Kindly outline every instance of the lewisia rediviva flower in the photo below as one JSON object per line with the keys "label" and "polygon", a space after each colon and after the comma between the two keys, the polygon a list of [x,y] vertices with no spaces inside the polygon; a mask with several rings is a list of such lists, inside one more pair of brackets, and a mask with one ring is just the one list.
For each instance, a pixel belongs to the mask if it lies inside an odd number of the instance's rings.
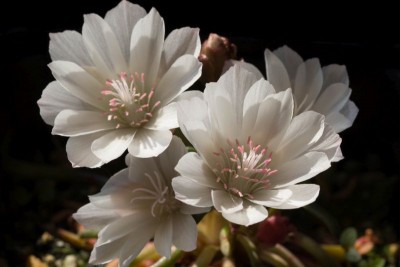
{"label": "lewisia rediviva flower", "polygon": [[[277,92],[284,91],[291,87],[294,97],[294,113],[299,114],[308,110],[312,110],[325,115],[327,123],[338,133],[350,127],[358,114],[358,109],[354,103],[349,98],[351,94],[351,90],[349,87],[349,79],[345,65],[332,64],[321,68],[318,58],[314,58],[304,61],[300,55],[287,46],[283,46],[271,52],[267,48],[264,53],[267,73],[267,78]],[[235,63],[240,64],[255,73],[258,77],[262,77],[261,72],[252,65],[244,62],[232,62],[227,63],[227,67]]]}
{"label": "lewisia rediviva flower", "polygon": [[47,86],[38,102],[41,115],[46,123],[53,125],[53,134],[70,137],[67,144],[68,158],[74,166],[97,167],[122,155],[127,148],[132,155],[139,157],[151,157],[159,154],[166,149],[173,137],[170,129],[178,127],[174,100],[201,76],[201,63],[197,60],[200,50],[200,42],[197,29],[185,28],[175,30],[164,40],[164,21],[154,8],[147,15],[143,8],[123,0],[118,6],[108,12],[104,19],[95,14],[85,15],[82,35],[74,31],[67,31],[50,35],[50,53],[53,61],[49,65],[56,80]]}
{"label": "lewisia rediviva flower", "polygon": [[329,168],[330,164],[339,148],[341,140],[331,127],[324,122],[324,115],[309,110],[293,117],[294,100],[290,89],[276,93],[271,84],[263,79],[258,80],[256,75],[237,65],[231,68],[215,83],[207,83],[204,94],[178,102],[178,119],[181,129],[198,153],[189,153],[182,157],[175,169],[181,174],[172,180],[176,198],[187,204],[202,207],[214,207],[229,221],[243,225],[250,225],[264,220],[268,214],[264,206],[280,209],[291,209],[301,207],[314,201],[319,193],[319,186],[314,184],[298,184]]}
{"label": "lewisia rediviva flower", "polygon": [[154,243],[157,250],[162,256],[170,257],[172,244],[186,252],[196,248],[197,232],[196,222],[190,214],[204,213],[209,210],[187,205],[175,199],[171,184],[172,178],[178,175],[174,168],[180,158],[186,153],[186,149],[182,141],[178,137],[173,137],[170,146],[161,154],[157,157],[149,158],[137,158],[128,154],[127,158],[128,168],[122,170],[110,178],[99,193],[90,197],[90,203],[82,207],[74,214],[74,218],[88,228],[100,229],[99,236],[89,260],[90,264],[102,264],[118,257],[120,266],[127,266],[139,253],[148,241],[154,237]]}

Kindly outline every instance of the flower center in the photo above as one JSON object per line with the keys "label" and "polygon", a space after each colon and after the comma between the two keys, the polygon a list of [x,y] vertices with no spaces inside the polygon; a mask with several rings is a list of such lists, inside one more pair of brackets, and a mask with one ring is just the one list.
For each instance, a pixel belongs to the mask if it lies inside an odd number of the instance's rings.
{"label": "flower center", "polygon": [[267,148],[263,148],[259,145],[255,145],[250,137],[249,137],[246,144],[241,144],[237,138],[235,143],[227,139],[228,147],[227,149],[221,148],[218,152],[214,152],[214,155],[218,157],[213,171],[217,176],[217,182],[223,184],[224,189],[240,197],[246,197],[252,199],[252,192],[262,189],[267,189],[269,184],[269,176],[278,171],[268,168],[272,160],[272,153],[267,154]]}
{"label": "flower center", "polygon": [[141,203],[137,204],[146,208],[150,208],[151,213],[153,217],[158,218],[167,213],[170,213],[176,210],[179,206],[179,202],[175,198],[172,190],[165,184],[164,180],[158,172],[154,170],[154,177],[147,173],[144,174],[150,182],[150,186],[139,187],[132,190],[133,197],[130,202],[133,203],[137,201]]}
{"label": "flower center", "polygon": [[106,88],[100,92],[102,93],[104,99],[108,102],[109,108],[106,113],[108,121],[115,120],[116,122],[116,128],[125,127],[132,127],[137,128],[142,126],[150,120],[160,103],[160,101],[154,102],[154,94],[155,90],[154,86],[148,86],[145,81],[145,77],[144,73],[137,73],[128,75],[127,73],[123,72],[119,75],[119,79],[106,81]]}

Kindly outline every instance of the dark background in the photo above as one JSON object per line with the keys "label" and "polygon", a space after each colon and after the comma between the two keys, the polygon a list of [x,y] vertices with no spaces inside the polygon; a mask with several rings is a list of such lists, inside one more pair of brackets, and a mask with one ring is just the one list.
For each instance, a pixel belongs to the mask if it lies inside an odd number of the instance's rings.
{"label": "dark background", "polygon": [[[211,1],[188,1],[181,3],[166,1],[136,1],[148,11],[154,5],[165,20],[167,32],[183,26],[200,27],[202,41],[212,32],[225,36],[238,46],[239,55],[264,70],[263,51],[266,47],[272,49],[287,44],[305,58],[319,57],[323,65],[334,63],[347,65],[352,93],[351,98],[361,110],[352,128],[342,133],[344,160],[316,179],[322,186],[322,193],[317,203],[337,221],[338,229],[351,225],[355,226],[361,233],[367,226],[387,233],[386,238],[396,240],[399,233],[399,220],[395,218],[398,211],[397,203],[400,199],[399,176],[400,142],[400,17],[396,15],[397,8],[382,4],[351,6],[338,2],[303,5],[286,2],[266,2],[266,8],[247,0],[239,5],[229,3],[216,7]],[[35,252],[35,242],[44,230],[53,230],[54,225],[63,224],[69,214],[86,201],[86,195],[95,192],[104,180],[122,167],[117,161],[98,170],[72,169],[65,157],[65,139],[51,135],[51,128],[41,120],[36,102],[47,84],[53,79],[47,65],[50,61],[48,50],[48,32],[57,32],[69,29],[80,31],[83,23],[83,14],[94,13],[104,16],[106,11],[116,6],[119,1],[55,1],[45,4],[38,1],[9,1],[9,7],[1,9],[0,24],[1,82],[0,129],[0,218],[3,226],[0,232],[0,267],[2,258],[17,265],[22,263],[25,255]],[[297,213],[292,213],[295,222]]]}

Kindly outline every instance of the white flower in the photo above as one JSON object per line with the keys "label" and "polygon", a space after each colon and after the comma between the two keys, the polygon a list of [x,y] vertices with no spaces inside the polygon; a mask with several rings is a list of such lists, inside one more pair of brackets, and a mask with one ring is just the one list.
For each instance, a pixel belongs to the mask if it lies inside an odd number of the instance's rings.
{"label": "white flower", "polygon": [[312,184],[298,184],[329,168],[341,142],[340,138],[329,125],[324,123],[324,116],[313,111],[307,111],[293,117],[294,102],[290,89],[277,93],[269,82],[263,79],[258,80],[254,74],[237,65],[230,69],[215,83],[207,84],[203,95],[178,102],[178,119],[181,129],[198,153],[189,153],[183,156],[176,167],[181,176],[174,178],[172,183],[176,198],[187,204],[199,207],[214,207],[229,221],[243,225],[250,225],[264,220],[268,214],[264,206],[280,209],[289,209],[301,207],[314,201],[319,193],[319,186]]}
{"label": "white flower", "polygon": [[[303,61],[300,55],[288,47],[284,46],[272,51],[265,49],[265,58],[268,81],[273,85],[274,89],[278,92],[291,88],[293,93],[295,102],[294,113],[299,114],[308,110],[312,110],[325,115],[327,123],[333,127],[337,133],[338,133],[350,127],[358,114],[358,109],[354,103],[349,100],[351,93],[347,71],[344,65],[331,64],[322,68],[317,57]],[[227,64],[228,67],[233,64],[239,64],[251,71],[261,78],[263,76],[258,69],[249,63],[243,62],[232,61]]]}
{"label": "white flower", "polygon": [[82,34],[74,31],[67,31],[50,35],[50,53],[53,61],[49,66],[56,80],[47,86],[38,102],[41,115],[47,124],[54,125],[52,133],[70,137],[67,144],[68,158],[74,166],[97,167],[122,155],[127,148],[132,155],[139,157],[151,157],[159,154],[166,149],[172,138],[171,129],[177,127],[175,99],[201,76],[201,64],[197,59],[200,49],[198,29],[186,28],[175,30],[164,40],[164,21],[154,8],[147,15],[143,8],[123,0],[118,6],[108,12],[104,19],[95,14],[85,15]]}
{"label": "white flower", "polygon": [[90,264],[102,264],[119,257],[120,266],[127,266],[138,254],[149,240],[154,237],[155,247],[161,255],[169,257],[171,252],[171,245],[174,244],[177,248],[187,251],[196,249],[197,231],[196,222],[190,214],[202,213],[208,211],[207,209],[189,206],[175,199],[171,184],[172,178],[178,175],[173,169],[182,155],[186,154],[186,148],[179,138],[173,137],[171,144],[159,157],[151,158],[136,158],[127,154],[128,168],[124,169],[116,174],[105,184],[100,193],[90,197],[90,203],[82,207],[74,214],[74,218],[88,228],[100,229],[99,236],[89,260]]}

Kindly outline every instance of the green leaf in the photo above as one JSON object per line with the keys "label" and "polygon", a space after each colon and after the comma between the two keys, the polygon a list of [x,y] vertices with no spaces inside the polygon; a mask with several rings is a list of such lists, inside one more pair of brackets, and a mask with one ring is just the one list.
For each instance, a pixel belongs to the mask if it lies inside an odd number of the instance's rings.
{"label": "green leaf", "polygon": [[342,246],[346,248],[349,248],[353,246],[357,238],[357,232],[355,228],[351,227],[347,228],[342,232],[342,233],[340,237],[340,241],[339,241]]}

